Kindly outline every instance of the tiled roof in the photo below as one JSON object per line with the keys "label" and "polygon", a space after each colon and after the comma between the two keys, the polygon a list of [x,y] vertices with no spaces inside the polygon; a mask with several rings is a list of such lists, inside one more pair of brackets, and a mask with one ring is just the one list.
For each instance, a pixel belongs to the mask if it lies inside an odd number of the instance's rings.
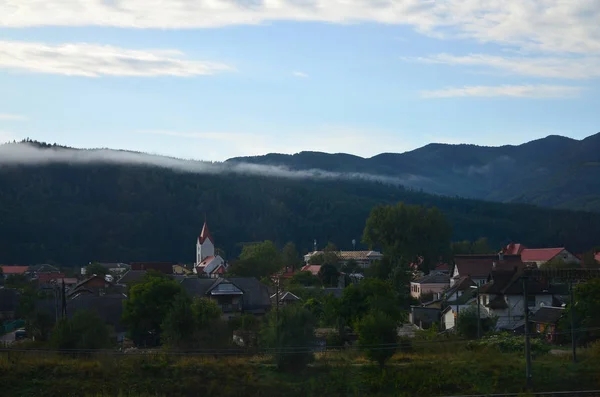
{"label": "tiled roof", "polygon": [[439,273],[435,272],[437,273],[432,273],[416,280],[412,283],[423,284],[449,284],[450,282],[450,276],[446,274],[442,273]]}
{"label": "tiled roof", "polygon": [[301,271],[308,271],[312,273],[312,274],[316,276],[319,272],[321,267],[321,265],[304,265],[306,266],[302,267]]}
{"label": "tiled roof", "polygon": [[205,221],[200,235],[198,239],[199,243],[202,244],[208,239],[209,240],[214,244],[214,241],[212,235],[211,235],[207,225],[207,222]]}
{"label": "tiled roof", "polygon": [[38,281],[40,284],[44,284],[50,282],[48,281],[54,280],[61,279],[65,277],[65,273],[39,273],[37,276]]}
{"label": "tiled roof", "polygon": [[[336,253],[339,258],[344,261],[353,259],[356,260],[369,260],[381,258],[383,256],[380,252],[376,251],[337,251]],[[308,256],[318,255],[323,253],[323,251],[314,251],[310,253],[309,252]]]}
{"label": "tiled roof", "polygon": [[[522,269],[518,269],[515,271],[506,271],[496,270],[491,273],[489,282],[480,288],[480,293],[485,294],[508,295],[523,295]],[[527,284],[528,293],[533,295],[542,294],[550,294],[548,286],[532,278],[529,278]]]}
{"label": "tiled roof", "polygon": [[490,273],[494,268],[494,263],[496,263],[496,269],[514,269],[515,266],[521,268],[524,266],[519,255],[503,255],[501,260],[500,255],[456,255],[454,258],[455,265],[458,270],[459,276],[471,276],[471,278],[487,278]]}
{"label": "tiled roof", "polygon": [[450,266],[448,264],[442,263],[444,264],[438,264],[435,268],[436,271],[448,271],[450,270]]}
{"label": "tiled roof", "polygon": [[566,248],[563,247],[559,248],[553,248],[531,249],[525,249],[521,254],[521,258],[523,262],[545,262],[549,261],[555,257],[562,252]]}
{"label": "tiled roof", "polygon": [[600,263],[600,252],[599,252],[595,254],[595,260]]}
{"label": "tiled roof", "polygon": [[43,264],[39,265],[29,266],[29,271],[33,273],[59,273],[60,271],[57,267],[47,264]]}
{"label": "tiled roof", "polygon": [[5,275],[16,274],[23,274],[25,273],[29,270],[29,266],[0,266],[2,268],[3,272]]}
{"label": "tiled roof", "polygon": [[556,307],[544,306],[539,309],[535,312],[531,318],[531,321],[537,323],[550,324],[555,323],[561,318],[564,313],[564,309],[560,307]]}
{"label": "tiled roof", "polygon": [[146,275],[147,271],[145,270],[128,270],[117,282],[118,284],[122,284],[135,283],[141,281],[144,276]]}

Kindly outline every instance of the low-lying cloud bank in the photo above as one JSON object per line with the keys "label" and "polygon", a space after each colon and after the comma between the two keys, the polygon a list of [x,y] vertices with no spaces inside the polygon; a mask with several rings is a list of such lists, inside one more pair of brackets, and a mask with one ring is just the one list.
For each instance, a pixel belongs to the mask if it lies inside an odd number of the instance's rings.
{"label": "low-lying cloud bank", "polygon": [[377,175],[362,173],[346,173],[332,172],[319,169],[299,170],[293,170],[283,166],[262,165],[240,162],[214,163],[179,159],[142,153],[104,149],[95,149],[41,148],[33,144],[20,143],[0,145],[0,167],[8,165],[40,165],[64,163],[69,164],[109,164],[145,166],[152,166],[164,168],[179,172],[203,174],[221,174],[232,173],[257,176],[263,176],[296,179],[345,180],[362,180],[374,182],[380,182],[393,185],[411,185],[424,178],[414,175],[408,175],[402,178],[382,175]]}

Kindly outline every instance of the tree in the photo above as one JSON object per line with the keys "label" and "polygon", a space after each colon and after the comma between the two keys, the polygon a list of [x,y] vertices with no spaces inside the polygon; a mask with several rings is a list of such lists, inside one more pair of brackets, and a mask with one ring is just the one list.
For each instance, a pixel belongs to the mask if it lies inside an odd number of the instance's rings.
{"label": "tree", "polygon": [[316,286],[321,284],[320,279],[316,276],[315,276],[309,271],[302,271],[297,273],[296,273],[289,279],[288,284],[290,286],[294,285],[307,286]]}
{"label": "tree", "polygon": [[358,284],[354,284],[345,288],[343,292],[340,305],[341,315],[345,320],[347,324],[354,324],[360,321],[366,315],[374,310],[380,310],[386,313],[397,322],[403,318],[403,313],[400,308],[405,306],[405,302],[400,301],[399,296],[390,280],[384,281],[379,279],[367,278]]}
{"label": "tree", "polygon": [[385,255],[391,258],[394,263],[419,263],[419,257],[423,258],[421,270],[430,271],[440,258],[448,254],[452,229],[445,217],[436,207],[430,208],[422,206],[399,203],[393,206],[389,205],[381,205],[374,208],[367,220],[363,235],[363,241],[369,245],[371,249],[378,247],[382,248]]}
{"label": "tree", "polygon": [[128,326],[128,330],[131,338],[136,345],[157,345],[160,339],[161,327],[172,307],[173,303],[178,296],[185,293],[181,285],[172,279],[155,277],[149,277],[145,278],[141,283],[131,286],[128,299],[124,301],[123,322]]}
{"label": "tree", "polygon": [[294,271],[299,266],[301,262],[299,256],[298,250],[293,242],[289,242],[285,244],[285,245],[282,251],[284,265],[291,267]]}
{"label": "tree", "polygon": [[[462,311],[458,314],[455,327],[456,333],[464,338],[470,339],[474,339],[477,337],[478,327],[478,317],[477,308],[473,307]],[[494,330],[498,319],[494,317],[484,317],[480,319],[481,323],[481,335],[483,335]]]}
{"label": "tree", "polygon": [[580,265],[574,262],[566,262],[564,259],[560,258],[554,258],[540,265],[540,269],[559,269],[576,268],[580,267]]}
{"label": "tree", "polygon": [[51,315],[46,312],[42,311],[35,311],[26,318],[25,324],[25,328],[27,335],[37,341],[47,341],[53,327],[54,323],[54,319]]}
{"label": "tree", "polygon": [[95,262],[88,264],[86,267],[86,275],[87,277],[91,277],[92,275],[96,275],[104,277],[105,276],[109,274],[109,272],[107,268],[103,266],[96,262]]}
{"label": "tree", "polygon": [[588,250],[590,251],[586,251],[583,255],[582,262],[582,266],[586,268],[596,268],[600,267],[600,263],[595,259],[596,251],[594,250]]}
{"label": "tree", "polygon": [[359,274],[363,273],[363,268],[359,265],[357,261],[353,259],[350,259],[343,264],[341,268],[341,271],[348,274],[354,274],[359,273]]}
{"label": "tree", "polygon": [[397,329],[397,321],[382,311],[378,310],[374,310],[366,315],[358,322],[356,327],[359,334],[359,343],[365,351],[369,359],[378,363],[383,370],[385,364],[394,354],[397,348],[396,344],[398,340]]}
{"label": "tree", "polygon": [[90,350],[106,348],[110,347],[110,336],[108,327],[98,315],[89,311],[82,310],[77,312],[70,318],[64,318],[59,321],[52,332],[50,343],[52,347],[62,350]]}
{"label": "tree", "polygon": [[230,274],[241,277],[254,277],[261,279],[265,277],[269,277],[283,268],[283,259],[281,254],[273,242],[268,240],[263,242],[244,246],[238,260],[232,265],[229,271]]}
{"label": "tree", "polygon": [[167,314],[161,326],[162,333],[161,336],[161,341],[170,348],[175,349],[183,349],[192,348],[197,327],[197,323],[192,306],[192,301],[187,294],[178,294],[176,297],[170,310]]}
{"label": "tree", "polygon": [[181,350],[215,346],[215,341],[228,336],[225,334],[215,335],[219,337],[215,339],[211,332],[206,332],[220,319],[222,312],[216,302],[206,298],[196,298],[192,300],[185,294],[180,294],[175,299],[171,310],[167,315],[161,327],[162,331],[162,339],[169,348]]}
{"label": "tree", "polygon": [[279,309],[278,313],[273,310],[268,314],[265,322],[261,330],[261,342],[262,346],[273,350],[273,353],[278,369],[288,371],[296,371],[304,368],[315,359],[313,352],[315,319],[311,313],[307,309],[300,305],[288,305]]}
{"label": "tree", "polygon": [[560,326],[566,331],[570,331],[570,325],[571,311],[574,310],[575,328],[578,329],[582,328],[585,330],[577,332],[577,339],[583,343],[600,338],[600,319],[597,314],[600,313],[600,279],[595,278],[588,281],[582,284],[576,285],[573,293],[574,297],[574,302],[570,302],[566,308],[565,314],[562,318]]}
{"label": "tree", "polygon": [[338,285],[338,281],[339,273],[335,266],[329,264],[326,265],[322,265],[318,273],[318,276],[324,286],[331,287],[335,287]]}

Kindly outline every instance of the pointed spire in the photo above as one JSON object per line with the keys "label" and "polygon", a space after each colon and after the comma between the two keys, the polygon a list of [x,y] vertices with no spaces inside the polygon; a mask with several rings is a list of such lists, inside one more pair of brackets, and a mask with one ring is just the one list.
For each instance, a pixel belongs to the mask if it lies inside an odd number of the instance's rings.
{"label": "pointed spire", "polygon": [[202,244],[208,239],[209,240],[214,244],[214,241],[212,235],[211,235],[207,225],[206,218],[201,232],[201,233],[199,237],[199,243]]}

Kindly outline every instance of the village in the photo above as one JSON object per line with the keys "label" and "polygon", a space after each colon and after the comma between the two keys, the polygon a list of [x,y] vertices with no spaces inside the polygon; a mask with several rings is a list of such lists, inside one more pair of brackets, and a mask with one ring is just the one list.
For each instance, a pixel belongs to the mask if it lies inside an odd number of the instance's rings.
{"label": "village", "polygon": [[[318,250],[315,240],[313,251],[302,256],[302,263],[286,264],[267,278],[230,275],[231,266],[219,253],[206,221],[197,239],[195,264],[189,266],[170,262],[91,263],[81,268],[78,275],[67,276],[63,270],[50,265],[24,266],[2,266],[3,285],[0,289],[0,313],[2,341],[7,344],[34,338],[36,332],[26,329],[23,309],[24,291],[19,285],[34,286],[37,298],[31,311],[45,314],[55,323],[65,316],[69,317],[82,310],[94,313],[111,329],[111,338],[122,345],[127,342],[128,329],[122,321],[124,304],[134,286],[150,275],[161,275],[176,281],[191,298],[206,298],[216,303],[223,319],[228,321],[241,316],[263,317],[270,312],[286,305],[305,305],[319,294],[341,299],[347,286],[361,284],[370,268],[382,260],[385,255],[375,250],[364,251]],[[558,337],[558,325],[572,296],[572,283],[545,277],[529,277],[524,283],[524,273],[539,269],[582,268],[582,256],[568,251],[565,247],[529,248],[517,243],[511,243],[494,254],[455,255],[449,263],[439,263],[426,275],[416,263],[409,264],[410,303],[407,319],[397,328],[398,336],[413,338],[420,331],[434,329],[441,334],[454,333],[462,312],[477,313],[478,337],[486,320],[494,319],[491,331],[524,335],[527,321],[531,333],[540,335],[551,344],[565,341]],[[315,329],[320,348],[327,348],[328,335],[339,331],[328,327]],[[248,334],[233,331],[232,341],[239,345],[248,344]],[[600,252],[595,252],[594,260],[600,268]]]}

